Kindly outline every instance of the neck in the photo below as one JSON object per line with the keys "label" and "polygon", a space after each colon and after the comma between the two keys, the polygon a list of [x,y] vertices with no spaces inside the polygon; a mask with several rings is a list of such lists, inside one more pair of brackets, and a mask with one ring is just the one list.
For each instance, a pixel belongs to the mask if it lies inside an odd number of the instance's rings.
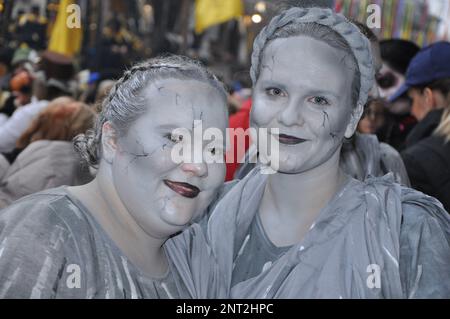
{"label": "neck", "polygon": [[153,237],[144,231],[128,211],[122,202],[114,186],[111,174],[101,165],[94,181],[87,185],[70,188],[70,190],[89,210],[95,219],[124,254],[135,266],[148,275],[154,277],[159,277],[165,274],[168,266],[165,254],[164,255],[163,245],[167,238],[163,239]]}
{"label": "neck", "polygon": [[312,211],[313,207],[324,206],[334,195],[337,192],[345,177],[339,168],[340,148],[328,161],[315,168],[299,174],[284,174],[278,173],[270,176],[266,188],[266,192],[270,193],[273,198],[275,204],[280,208],[279,213],[297,216],[299,210]]}
{"label": "neck", "polygon": [[317,218],[320,212],[332,198],[340,188],[346,179],[346,175],[339,169],[340,147],[333,156],[326,162],[315,168],[299,174],[286,174],[278,173],[270,176],[268,180],[261,204],[260,209],[261,218],[264,226],[269,237],[276,245],[283,246],[291,245],[300,241]]}

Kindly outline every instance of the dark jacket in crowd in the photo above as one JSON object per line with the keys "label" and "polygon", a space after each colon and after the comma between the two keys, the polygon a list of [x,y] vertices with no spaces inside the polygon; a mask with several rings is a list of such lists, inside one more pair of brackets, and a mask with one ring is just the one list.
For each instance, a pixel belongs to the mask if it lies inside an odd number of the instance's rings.
{"label": "dark jacket in crowd", "polygon": [[441,201],[448,212],[450,211],[450,143],[445,143],[444,137],[431,136],[410,147],[401,154],[411,182],[412,187],[426,194],[434,197]]}
{"label": "dark jacket in crowd", "polygon": [[440,110],[435,110],[428,113],[425,118],[416,125],[411,131],[407,137],[406,142],[406,148],[412,147],[420,141],[432,135],[433,133],[439,125],[441,121],[443,115],[444,109],[438,109]]}
{"label": "dark jacket in crowd", "polygon": [[409,114],[403,115],[398,115],[387,113],[385,117],[385,122],[382,127],[376,134],[380,142],[386,143],[393,147],[400,152],[404,150],[406,146],[406,139],[409,134],[416,125],[417,121],[413,116]]}

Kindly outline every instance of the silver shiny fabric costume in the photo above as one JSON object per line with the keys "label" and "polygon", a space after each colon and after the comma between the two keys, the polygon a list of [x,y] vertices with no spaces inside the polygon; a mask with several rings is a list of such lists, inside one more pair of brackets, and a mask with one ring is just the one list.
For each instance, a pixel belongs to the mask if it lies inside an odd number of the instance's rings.
{"label": "silver shiny fabric costume", "polygon": [[[303,241],[292,247],[281,257],[259,275],[231,287],[234,263],[237,256],[246,242],[250,226],[258,209],[268,175],[262,175],[257,167],[225,195],[215,208],[205,229],[197,224],[166,244],[170,246],[170,257],[187,275],[194,296],[201,298],[213,297],[258,298],[450,298],[450,217],[437,200],[421,193],[394,183],[391,174],[381,178],[370,178],[363,182],[352,179],[341,189],[322,211]],[[374,275],[378,276],[379,282],[373,281]]]}

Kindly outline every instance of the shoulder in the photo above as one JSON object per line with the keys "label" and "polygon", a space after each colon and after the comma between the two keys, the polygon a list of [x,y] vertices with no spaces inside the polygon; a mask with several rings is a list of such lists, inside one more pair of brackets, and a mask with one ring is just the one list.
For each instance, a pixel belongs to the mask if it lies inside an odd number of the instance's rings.
{"label": "shoulder", "polygon": [[431,136],[421,141],[415,145],[403,151],[401,155],[408,171],[411,174],[420,176],[425,174],[429,174],[435,178],[441,179],[450,172],[450,143],[445,144],[443,138],[435,136]]}
{"label": "shoulder", "polygon": [[71,230],[67,223],[68,210],[73,210],[73,205],[66,197],[62,188],[58,188],[45,191],[27,196],[13,203],[9,206],[0,211],[0,232],[1,236],[7,236],[7,233],[18,233],[25,232],[27,236],[33,234],[37,235],[46,229],[51,229],[55,227],[60,227],[66,231]]}
{"label": "shoulder", "polygon": [[381,142],[380,143],[380,150],[382,154],[383,157],[388,157],[397,159],[401,159],[400,154],[398,151],[391,146],[385,143]]}
{"label": "shoulder", "polygon": [[[402,187],[402,199],[403,217],[404,223],[413,224],[426,224],[424,223],[438,225],[450,236],[450,216],[441,203],[437,199],[410,188]],[[447,239],[450,241],[450,237]]]}
{"label": "shoulder", "polygon": [[67,218],[69,205],[59,190],[50,190],[45,193],[35,194],[18,201],[0,212],[0,298],[8,297],[19,298],[52,298],[58,293],[54,290],[62,283],[61,275],[67,264],[74,264],[83,265],[81,256],[73,231],[77,229],[73,219]]}

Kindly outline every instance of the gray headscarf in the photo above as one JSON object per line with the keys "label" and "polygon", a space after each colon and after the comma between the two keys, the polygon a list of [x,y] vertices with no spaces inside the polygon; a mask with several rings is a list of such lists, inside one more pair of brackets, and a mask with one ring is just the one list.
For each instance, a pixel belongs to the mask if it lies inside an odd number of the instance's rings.
{"label": "gray headscarf", "polygon": [[250,72],[254,85],[256,83],[263,50],[274,34],[279,30],[293,24],[297,25],[300,24],[314,23],[328,27],[343,37],[348,44],[357,62],[360,74],[360,90],[357,105],[365,105],[369,92],[373,86],[374,80],[374,73],[373,62],[370,43],[366,37],[362,34],[358,28],[345,17],[332,11],[331,9],[323,8],[304,8],[294,7],[273,18],[269,24],[259,33],[254,43],[252,58],[252,66]]}

